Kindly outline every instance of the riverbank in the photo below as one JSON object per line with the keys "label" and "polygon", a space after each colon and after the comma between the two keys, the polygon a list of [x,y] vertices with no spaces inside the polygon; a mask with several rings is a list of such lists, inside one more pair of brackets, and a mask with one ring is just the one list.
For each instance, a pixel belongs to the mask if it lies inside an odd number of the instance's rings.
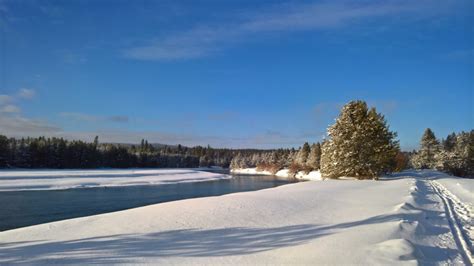
{"label": "riverbank", "polygon": [[257,168],[243,168],[241,169],[231,169],[231,173],[236,174],[241,174],[262,175],[273,175],[284,178],[295,178],[299,180],[304,180],[319,181],[324,180],[322,179],[320,171],[312,171],[308,173],[301,171],[295,174],[290,173],[288,169],[284,169],[280,170],[276,173],[272,173],[268,171],[258,171]]}
{"label": "riverbank", "polygon": [[33,226],[0,233],[0,264],[15,263],[44,264],[105,264],[119,263],[142,264],[302,264],[391,264],[468,264],[472,254],[472,207],[474,203],[468,195],[474,193],[471,189],[473,180],[460,179],[432,171],[403,172],[382,180],[303,182],[258,191],[230,194],[222,196],[176,201],[111,213]]}

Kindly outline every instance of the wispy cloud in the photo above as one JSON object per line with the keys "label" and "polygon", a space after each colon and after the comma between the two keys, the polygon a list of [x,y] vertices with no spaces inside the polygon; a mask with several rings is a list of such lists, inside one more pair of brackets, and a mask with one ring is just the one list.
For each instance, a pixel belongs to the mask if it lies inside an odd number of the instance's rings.
{"label": "wispy cloud", "polygon": [[7,104],[9,105],[0,106],[0,113],[17,113],[21,112],[21,110],[18,106],[11,104]]}
{"label": "wispy cloud", "polygon": [[124,56],[131,58],[143,60],[168,60],[188,58],[196,58],[205,56],[218,50],[217,44],[229,39],[232,35],[240,35],[240,31],[227,31],[224,29],[199,27],[185,32],[160,39],[156,38],[144,45],[131,48],[124,51]]}
{"label": "wispy cloud", "polygon": [[150,40],[124,51],[124,56],[135,59],[144,60],[165,60],[188,59],[203,57],[221,50],[231,43],[258,36],[260,33],[273,32],[333,29],[342,27],[361,22],[384,17],[399,18],[404,15],[415,17],[425,17],[444,12],[450,4],[445,1],[425,0],[420,1],[391,0],[387,1],[326,1],[310,4],[284,4],[270,8],[257,14],[246,15],[242,18],[234,18],[234,22],[225,22],[218,25],[200,25],[185,31]]}
{"label": "wispy cloud", "polygon": [[8,103],[12,101],[13,98],[11,96],[3,94],[1,94],[0,97],[0,105],[3,105]]}
{"label": "wispy cloud", "polygon": [[4,115],[0,115],[0,133],[9,136],[21,137],[34,136],[40,136],[44,135],[49,136],[53,135],[62,130],[60,128],[50,124],[48,122],[41,120],[26,118],[22,116],[18,115],[10,115],[12,116]]}
{"label": "wispy cloud", "polygon": [[118,115],[117,116],[113,116],[107,117],[107,120],[114,122],[123,123],[129,122],[129,118],[128,116]]}
{"label": "wispy cloud", "polygon": [[445,59],[452,60],[474,60],[474,49],[459,49],[461,50],[457,50],[451,51],[442,55],[441,57]]}
{"label": "wispy cloud", "polygon": [[95,116],[81,113],[71,112],[62,112],[58,115],[64,118],[70,119],[78,121],[87,122],[97,122],[101,119],[97,116]]}
{"label": "wispy cloud", "polygon": [[0,94],[0,113],[4,115],[9,114],[21,113],[21,109],[18,105],[18,101],[19,102],[22,100],[28,100],[32,99],[35,95],[35,90],[22,88],[15,94],[10,95],[4,94]]}
{"label": "wispy cloud", "polygon": [[21,114],[22,110],[18,105],[24,100],[32,99],[35,95],[35,90],[31,89],[20,89],[15,93],[8,95],[4,94],[0,96],[0,134],[3,134],[13,136],[27,136],[31,134],[35,135],[39,133],[42,134],[50,133],[59,128],[47,124],[46,122],[38,120],[26,118]]}
{"label": "wispy cloud", "polygon": [[20,89],[18,93],[18,97],[25,99],[31,99],[35,97],[36,93],[36,91],[32,89],[31,89],[24,88]]}
{"label": "wispy cloud", "polygon": [[72,112],[60,112],[59,116],[70,119],[82,122],[110,122],[121,123],[125,123],[129,122],[129,118],[130,117],[121,115],[109,116],[102,116],[86,114],[82,113]]}

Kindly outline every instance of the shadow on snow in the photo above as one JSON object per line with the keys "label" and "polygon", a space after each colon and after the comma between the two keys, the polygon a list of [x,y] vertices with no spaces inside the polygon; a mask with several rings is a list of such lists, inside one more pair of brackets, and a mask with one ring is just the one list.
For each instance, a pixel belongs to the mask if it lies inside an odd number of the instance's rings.
{"label": "shadow on snow", "polygon": [[[90,264],[97,263],[133,263],[138,258],[179,257],[197,257],[243,255],[256,253],[284,247],[303,244],[315,239],[340,232],[348,228],[390,222],[400,222],[400,235],[395,237],[406,239],[414,247],[414,254],[405,254],[400,259],[406,256],[417,259],[422,264],[442,261],[457,254],[457,250],[424,245],[422,238],[436,237],[449,231],[443,224],[445,220],[444,212],[428,209],[429,205],[436,204],[429,196],[432,192],[430,188],[419,179],[416,183],[416,191],[411,192],[412,200],[404,203],[394,212],[387,214],[375,216],[362,220],[332,225],[321,225],[307,224],[277,227],[273,228],[258,228],[238,227],[206,230],[194,229],[173,230],[139,235],[135,234],[123,235],[114,235],[67,241],[47,242],[37,241],[0,244],[0,262],[7,263],[78,263]],[[417,224],[404,232],[402,224]]]}

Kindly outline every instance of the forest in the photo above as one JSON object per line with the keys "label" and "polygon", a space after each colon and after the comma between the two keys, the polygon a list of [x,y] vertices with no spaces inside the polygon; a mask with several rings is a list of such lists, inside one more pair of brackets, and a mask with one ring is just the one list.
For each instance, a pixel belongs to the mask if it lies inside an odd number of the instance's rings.
{"label": "forest", "polygon": [[147,140],[142,140],[139,145],[108,143],[100,143],[97,136],[92,143],[79,140],[68,140],[61,138],[33,137],[17,139],[0,135],[0,168],[53,168],[64,169],[68,168],[81,169],[104,168],[130,168],[134,167],[147,168],[185,168],[218,166],[227,168],[235,154],[244,154],[258,152],[254,150],[243,150],[219,149],[197,146],[192,148],[179,145],[165,145],[149,144]]}

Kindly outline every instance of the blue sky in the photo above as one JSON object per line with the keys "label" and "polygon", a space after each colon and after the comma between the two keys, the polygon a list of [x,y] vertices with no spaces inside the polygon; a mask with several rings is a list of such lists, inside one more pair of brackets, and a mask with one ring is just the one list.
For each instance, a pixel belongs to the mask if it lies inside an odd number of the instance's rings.
{"label": "blue sky", "polygon": [[213,1],[46,1],[0,0],[1,51],[0,56],[0,132],[10,136],[59,136],[89,140],[98,134],[101,141],[134,143],[145,137],[151,142],[222,147],[254,147],[259,148],[298,147],[305,141],[314,142],[324,138],[326,129],[334,121],[342,104],[354,99],[365,100],[385,115],[392,130],[397,131],[403,149],[417,148],[419,138],[426,127],[432,128],[439,138],[453,131],[473,129],[474,52],[473,1],[403,1],[399,0],[377,1]]}

